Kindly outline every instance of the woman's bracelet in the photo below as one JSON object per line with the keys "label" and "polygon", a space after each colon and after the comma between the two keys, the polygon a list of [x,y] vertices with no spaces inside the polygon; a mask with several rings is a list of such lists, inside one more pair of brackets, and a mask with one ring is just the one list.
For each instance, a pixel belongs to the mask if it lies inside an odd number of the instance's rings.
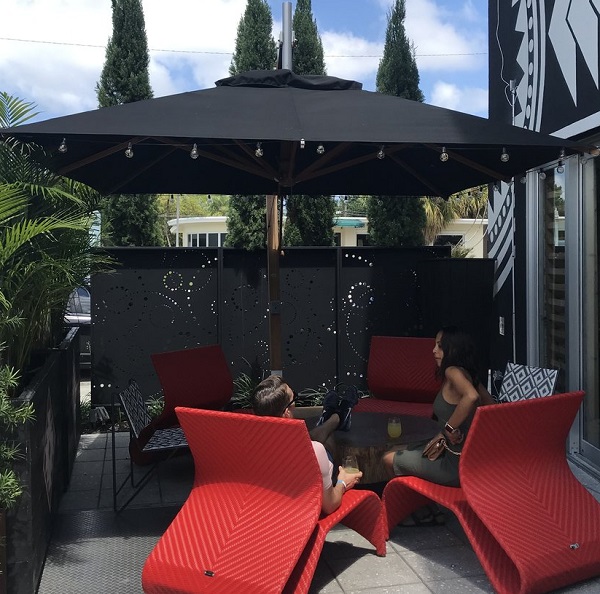
{"label": "woman's bracelet", "polygon": [[445,431],[452,434],[458,431],[453,427],[452,427],[447,421],[444,427]]}
{"label": "woman's bracelet", "polygon": [[344,487],[344,491],[347,490],[347,486],[344,480],[340,479],[338,479],[336,485],[342,483]]}

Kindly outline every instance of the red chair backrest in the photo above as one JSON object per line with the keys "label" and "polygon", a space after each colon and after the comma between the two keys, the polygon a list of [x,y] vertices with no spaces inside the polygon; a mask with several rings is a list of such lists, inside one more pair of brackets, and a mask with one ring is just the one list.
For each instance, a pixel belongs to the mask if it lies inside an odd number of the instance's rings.
{"label": "red chair backrest", "polygon": [[[476,412],[460,461],[460,478],[465,497],[475,512],[489,528],[502,546],[509,547],[513,559],[538,559],[540,563],[549,563],[548,559],[568,559],[569,542],[585,543],[600,534],[600,506],[575,477],[568,465],[566,457],[566,440],[585,393],[578,391],[515,402],[480,407]],[[535,543],[544,543],[541,547],[531,545]]]}
{"label": "red chair backrest", "polygon": [[409,337],[373,336],[371,339],[367,373],[368,390],[377,398],[400,401],[429,403],[433,402],[441,384],[434,374],[436,368],[432,353],[435,341],[431,338]]}
{"label": "red chair backrest", "polygon": [[217,410],[222,409],[232,396],[233,390],[233,380],[226,360],[220,345],[212,345],[176,351],[151,354],[151,359],[159,379],[165,398],[165,414],[173,414],[176,406],[211,409]]}
{"label": "red chair backrest", "polygon": [[[320,514],[323,489],[321,475],[305,424],[302,420],[264,417],[217,411],[183,408],[177,407],[176,412],[189,444],[195,462],[195,479],[192,492],[182,511],[186,515],[186,546],[192,547],[201,567],[215,573],[213,580],[207,580],[207,587],[216,587],[221,580],[232,585],[238,581],[237,591],[243,590],[241,583],[255,580],[280,592],[316,525]],[[246,591],[262,591],[257,587]]]}

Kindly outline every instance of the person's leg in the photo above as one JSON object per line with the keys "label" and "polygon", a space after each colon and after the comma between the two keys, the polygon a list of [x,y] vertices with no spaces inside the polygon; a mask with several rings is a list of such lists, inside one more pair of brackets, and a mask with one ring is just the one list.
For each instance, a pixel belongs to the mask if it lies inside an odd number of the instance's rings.
{"label": "person's leg", "polygon": [[339,429],[343,431],[349,431],[351,426],[351,413],[352,409],[357,403],[359,399],[357,387],[353,386],[348,386],[342,395],[339,406],[339,415],[341,420]]}
{"label": "person's leg", "polygon": [[[317,426],[321,426],[327,422],[332,416],[338,413],[339,400],[339,396],[335,390],[330,390],[325,396],[323,400],[323,411],[320,418],[317,423]],[[315,441],[322,441],[319,439],[315,439]],[[338,418],[338,426],[339,424],[339,416]],[[337,427],[337,424],[334,429],[334,431]]]}
{"label": "person's leg", "polygon": [[313,441],[319,442],[326,446],[332,434],[338,427],[340,423],[340,417],[337,412],[333,412],[322,424],[318,425],[309,431],[310,436]]}

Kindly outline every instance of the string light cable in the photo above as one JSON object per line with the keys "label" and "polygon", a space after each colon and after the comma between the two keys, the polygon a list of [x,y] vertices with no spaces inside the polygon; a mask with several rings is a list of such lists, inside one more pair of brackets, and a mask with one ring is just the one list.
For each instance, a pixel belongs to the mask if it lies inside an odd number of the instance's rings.
{"label": "string light cable", "polygon": [[[81,47],[105,49],[106,45],[89,44],[70,42],[28,39],[5,37],[0,37],[0,41],[6,41],[24,43],[44,44],[64,46]],[[187,50],[183,50],[156,48],[148,48],[150,52],[193,54],[222,55],[233,55],[234,52],[229,51]],[[449,57],[466,56],[487,55],[487,52],[463,52],[459,53],[415,54],[415,57]],[[366,55],[330,55],[328,54],[323,57],[330,58],[347,58],[351,59],[358,58],[382,58],[382,55],[364,54]]]}

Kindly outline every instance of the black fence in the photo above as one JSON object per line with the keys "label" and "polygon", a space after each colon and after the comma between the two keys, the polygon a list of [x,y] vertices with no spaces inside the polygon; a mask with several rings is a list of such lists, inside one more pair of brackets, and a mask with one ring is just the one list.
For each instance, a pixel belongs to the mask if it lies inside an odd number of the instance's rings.
{"label": "black fence", "polygon": [[[297,390],[344,382],[366,389],[366,370],[371,335],[434,336],[439,327],[450,322],[461,325],[476,337],[487,366],[491,323],[494,261],[486,259],[451,259],[448,247],[403,248],[287,248],[280,262],[283,375]],[[111,392],[122,389],[131,377],[137,379],[145,395],[159,395],[160,387],[150,360],[150,354],[218,343],[222,346],[234,377],[255,367],[269,374],[269,309],[266,251],[250,252],[226,248],[116,248],[109,252],[119,263],[115,272],[97,275],[92,278],[92,404],[110,404]],[[210,377],[192,377],[189,381],[210,382]]]}

